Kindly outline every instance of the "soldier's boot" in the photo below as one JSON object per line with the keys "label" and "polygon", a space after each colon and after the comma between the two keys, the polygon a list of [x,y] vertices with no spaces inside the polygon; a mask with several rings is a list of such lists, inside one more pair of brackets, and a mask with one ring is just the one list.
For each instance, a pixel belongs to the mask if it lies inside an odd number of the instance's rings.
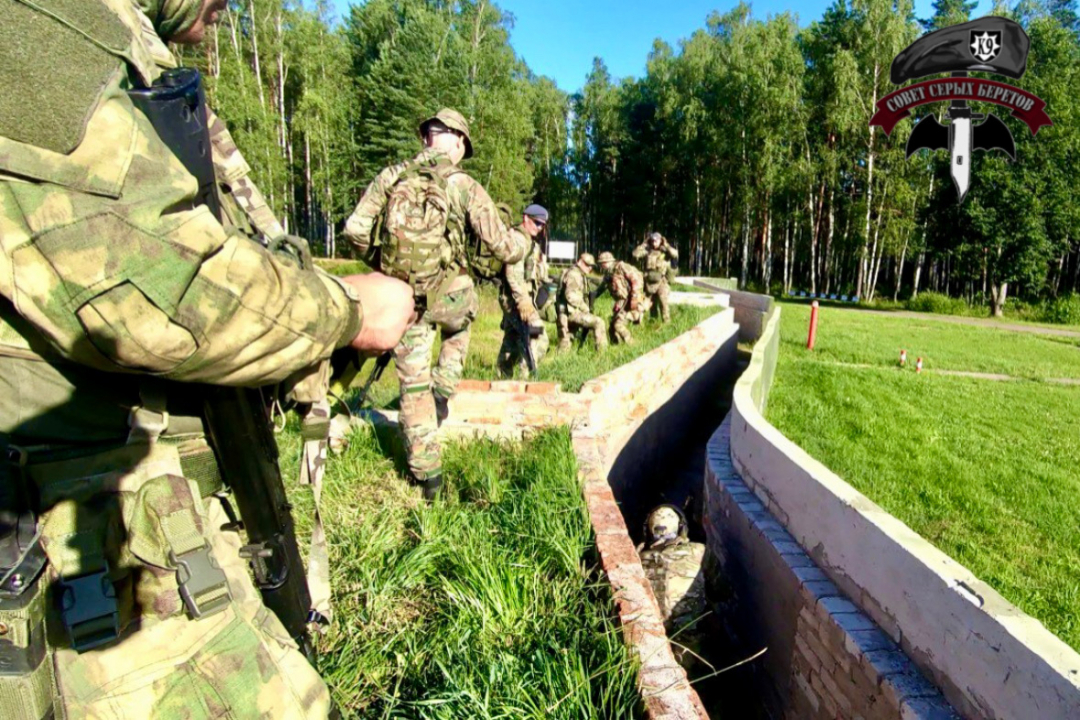
{"label": "soldier's boot", "polygon": [[562,353],[570,351],[572,349],[572,345],[569,337],[564,337],[559,340],[556,352],[558,353]]}
{"label": "soldier's boot", "polygon": [[429,504],[433,503],[438,496],[442,487],[442,477],[441,474],[426,479],[421,483],[424,500]]}
{"label": "soldier's boot", "polygon": [[433,393],[436,412],[437,426],[440,427],[449,415],[449,411],[448,404],[449,398],[437,392]]}

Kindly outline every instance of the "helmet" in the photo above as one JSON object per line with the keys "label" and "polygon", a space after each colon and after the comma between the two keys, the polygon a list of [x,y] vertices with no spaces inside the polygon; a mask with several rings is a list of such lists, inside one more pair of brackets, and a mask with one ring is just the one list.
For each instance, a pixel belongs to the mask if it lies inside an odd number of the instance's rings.
{"label": "helmet", "polygon": [[585,252],[579,256],[579,261],[590,267],[595,266],[596,262],[594,257],[591,253]]}
{"label": "helmet", "polygon": [[603,266],[615,263],[615,259],[613,254],[609,252],[602,252],[599,256],[598,260],[600,265]]}
{"label": "helmet", "polygon": [[688,531],[685,516],[681,510],[674,505],[664,504],[653,509],[646,518],[644,529],[647,544],[651,545],[660,542],[673,540],[679,537],[687,537]]}
{"label": "helmet", "polygon": [[433,116],[423,121],[419,126],[418,131],[422,141],[427,134],[428,125],[436,121],[440,122],[447,127],[463,134],[465,145],[464,159],[472,157],[473,151],[468,124],[464,117],[456,110],[444,107]]}
{"label": "helmet", "polygon": [[662,243],[663,238],[659,232],[653,232],[648,236],[648,241],[651,242]]}

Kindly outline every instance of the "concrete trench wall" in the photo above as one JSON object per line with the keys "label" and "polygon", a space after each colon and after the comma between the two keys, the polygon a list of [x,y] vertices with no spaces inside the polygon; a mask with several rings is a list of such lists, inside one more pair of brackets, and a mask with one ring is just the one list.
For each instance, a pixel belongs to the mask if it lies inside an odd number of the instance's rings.
{"label": "concrete trench wall", "polygon": [[762,665],[773,686],[764,690],[767,707],[775,717],[950,718],[958,714],[971,720],[1080,718],[1080,655],[959,565],[805,453],[763,418],[779,347],[779,312],[760,316],[761,332],[749,367],[735,387],[731,416],[710,442],[706,486],[708,539],[740,596],[741,605],[754,611],[744,624],[746,643],[769,646]]}
{"label": "concrete trench wall", "polygon": [[[601,562],[610,583],[623,631],[640,665],[639,684],[648,717],[657,720],[696,720],[708,717],[702,703],[673,654],[664,630],[662,618],[629,532],[626,517],[633,524],[642,521],[647,508],[634,501],[659,489],[665,482],[670,450],[690,431],[698,407],[712,397],[709,390],[726,381],[735,370],[739,327],[734,321],[735,311],[728,307],[683,334],[631,362],[584,384],[579,393],[565,393],[557,383],[463,380],[449,406],[450,416],[440,429],[442,438],[519,438],[537,429],[564,424],[570,425],[580,479],[593,527]],[[384,429],[396,427],[396,412],[369,412],[365,419]]]}

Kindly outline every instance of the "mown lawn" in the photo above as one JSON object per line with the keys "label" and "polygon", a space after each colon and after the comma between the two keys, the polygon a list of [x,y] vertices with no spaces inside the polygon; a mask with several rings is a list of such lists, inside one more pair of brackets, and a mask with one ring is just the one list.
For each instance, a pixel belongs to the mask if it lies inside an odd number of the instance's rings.
{"label": "mown lawn", "polygon": [[[869,364],[885,368],[897,365],[900,349],[906,349],[911,363],[921,355],[926,370],[954,370],[993,373],[1033,379],[1062,378],[1080,378],[1080,356],[1075,338],[1045,336],[937,321],[929,318],[891,317],[834,307],[822,307],[819,311],[819,321],[814,356],[818,362]],[[809,305],[784,302],[781,335],[784,350],[805,349],[810,313]]]}
{"label": "mown lawn", "polygon": [[[781,353],[768,407],[768,419],[810,454],[962,564],[1073,647],[1080,650],[1080,453],[1080,388],[1025,380],[1002,382],[936,375],[895,367],[899,348],[906,347],[911,361],[920,353],[928,367],[1001,373],[1031,378],[1080,377],[1080,347],[1039,337],[918,320],[862,315],[856,310],[824,310],[815,352],[805,350],[807,308],[784,304]],[[838,362],[866,364],[873,367],[847,367]]]}
{"label": "mown lawn", "polygon": [[[483,441],[448,446],[443,453],[447,498],[428,508],[400,478],[370,429],[354,430],[348,450],[329,461],[322,509],[330,546],[335,618],[328,634],[321,638],[319,667],[345,717],[458,719],[463,718],[640,718],[636,671],[615,620],[609,588],[596,567],[594,539],[577,477],[568,428],[545,431],[521,445]],[[285,476],[294,478],[300,445],[295,420],[279,437]],[[306,537],[310,514],[310,491],[292,487],[301,537]]]}

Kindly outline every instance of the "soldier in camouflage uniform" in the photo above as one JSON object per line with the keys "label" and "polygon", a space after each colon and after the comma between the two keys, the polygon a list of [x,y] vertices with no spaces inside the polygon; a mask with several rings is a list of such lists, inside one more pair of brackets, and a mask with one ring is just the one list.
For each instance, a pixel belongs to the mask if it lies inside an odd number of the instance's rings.
{"label": "soldier in camouflage uniform", "polygon": [[610,325],[613,341],[633,345],[633,338],[629,329],[629,324],[640,324],[649,308],[649,302],[644,296],[644,279],[640,271],[627,263],[616,260],[610,252],[603,252],[598,259],[605,276],[604,281],[598,290],[598,295],[605,290],[609,291],[614,301],[613,312]]}
{"label": "soldier in camouflage uniform", "polygon": [[571,347],[571,333],[580,329],[593,334],[598,351],[605,350],[608,344],[607,333],[603,319],[593,314],[586,298],[589,294],[587,276],[595,267],[595,258],[589,253],[582,253],[577,262],[562,274],[556,298],[556,306],[559,341],[558,351],[568,351]]}
{"label": "soldier in camouflage uniform", "polygon": [[[395,350],[395,363],[401,390],[400,423],[406,439],[408,465],[414,482],[423,486],[425,499],[435,498],[442,483],[441,450],[436,433],[448,410],[448,404],[462,375],[468,349],[470,325],[478,313],[479,302],[469,270],[469,260],[461,254],[469,236],[475,236],[489,255],[502,263],[520,262],[529,246],[525,237],[506,228],[495,204],[481,184],[456,167],[460,161],[473,155],[467,121],[455,110],[445,108],[419,125],[419,134],[426,147],[414,159],[385,168],[367,188],[354,211],[347,221],[344,234],[362,256],[373,264],[383,241],[376,229],[395,184],[406,171],[422,165],[444,173],[449,208],[445,247],[437,249],[447,277],[433,297],[428,296],[423,314]],[[441,335],[441,349],[435,369],[430,366],[435,334]]]}
{"label": "soldier in camouflage uniform", "polygon": [[702,618],[708,612],[707,585],[703,565],[706,560],[707,550],[703,544],[689,541],[686,521],[682,512],[673,505],[660,505],[649,513],[645,525],[645,541],[637,549],[646,575],[650,582],[664,621],[667,634],[672,639],[674,652],[679,662],[689,669],[695,666],[695,658],[700,655],[703,638]]}
{"label": "soldier in camouflage uniform", "polygon": [[673,261],[677,263],[678,257],[677,249],[670,245],[667,240],[659,232],[653,232],[646,241],[637,247],[632,253],[633,257],[641,263],[645,282],[644,289],[645,295],[652,305],[653,316],[659,314],[665,324],[670,321],[669,299],[670,289],[668,277]]}
{"label": "soldier in camouflage uniform", "polygon": [[518,317],[525,322],[529,331],[529,342],[533,360],[537,365],[548,350],[549,340],[536,303],[541,284],[547,281],[548,268],[537,238],[541,235],[548,220],[548,212],[541,205],[532,204],[524,210],[522,222],[512,230],[527,239],[531,250],[521,262],[507,264],[504,269],[504,278],[500,286],[499,300],[503,315],[501,326],[504,334],[497,358],[498,369],[504,377],[512,377],[516,365],[527,373],[527,365],[524,358],[523,345],[525,341],[521,334]]}
{"label": "soldier in camouflage uniform", "polygon": [[328,690],[275,615],[264,606],[239,553],[241,538],[228,524],[215,457],[203,434],[202,384],[257,386],[320,373],[332,351],[343,346],[374,353],[396,345],[413,311],[409,286],[380,275],[341,278],[301,269],[219,222],[197,199],[197,183],[125,91],[148,86],[159,76],[161,43],[147,42],[147,25],[176,42],[197,42],[225,5],[214,0],[143,0],[147,17],[129,0],[51,0],[46,11],[20,0],[0,0],[0,71],[6,80],[0,107],[0,458],[0,621],[8,631],[0,639],[0,717],[24,720],[47,718],[325,718],[330,705]]}

